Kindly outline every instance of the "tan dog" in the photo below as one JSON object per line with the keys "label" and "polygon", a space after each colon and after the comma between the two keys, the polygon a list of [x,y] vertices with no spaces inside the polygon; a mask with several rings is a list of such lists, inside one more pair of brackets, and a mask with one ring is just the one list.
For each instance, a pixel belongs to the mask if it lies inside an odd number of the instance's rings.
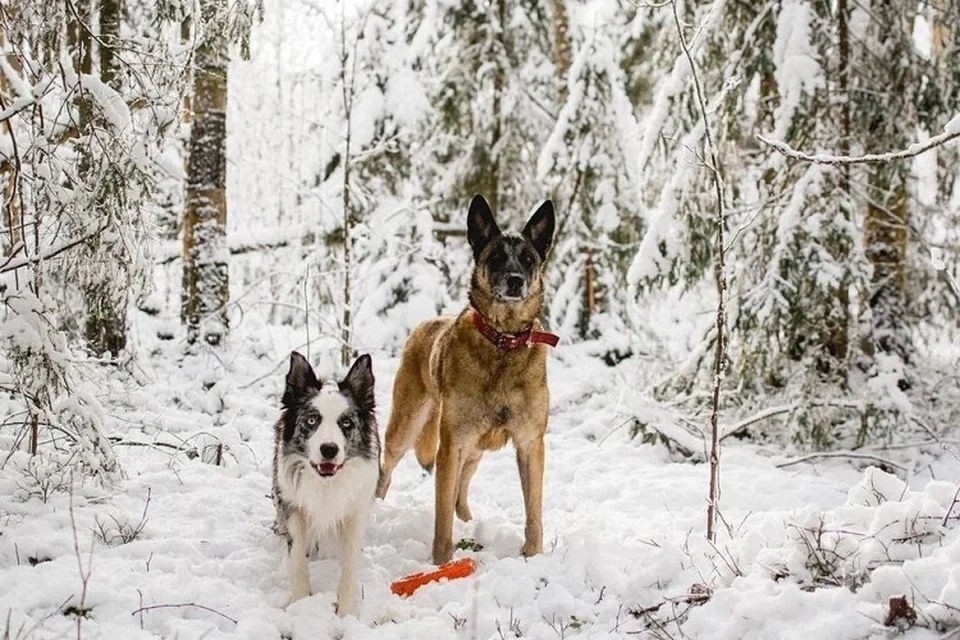
{"label": "tan dog", "polygon": [[414,329],[405,345],[394,385],[392,408],[385,436],[385,452],[376,494],[383,499],[389,487],[392,471],[413,443],[419,463],[429,470],[436,462],[435,526],[432,561],[437,565],[452,559],[453,512],[463,521],[472,519],[468,499],[469,484],[485,450],[498,450],[511,438],[515,446],[526,512],[525,540],[521,552],[527,556],[542,552],[542,490],[544,466],[544,437],[547,427],[549,397],[546,378],[546,345],[555,345],[558,337],[542,332],[537,319],[544,301],[542,268],[551,245],[555,224],[553,204],[546,200],[529,219],[521,234],[501,233],[484,198],[478,194],[471,203],[468,218],[468,238],[475,260],[469,295],[470,305],[456,317],[447,316],[424,322]]}

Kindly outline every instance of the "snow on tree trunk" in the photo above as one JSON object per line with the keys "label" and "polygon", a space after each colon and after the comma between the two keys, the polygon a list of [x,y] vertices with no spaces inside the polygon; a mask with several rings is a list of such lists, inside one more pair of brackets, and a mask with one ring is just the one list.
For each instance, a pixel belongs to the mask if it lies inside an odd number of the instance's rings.
{"label": "snow on tree trunk", "polygon": [[[89,347],[97,354],[107,353],[115,357],[126,347],[127,329],[128,288],[124,286],[112,286],[97,278],[83,286],[83,294],[86,313],[84,335]],[[99,19],[100,31],[98,35],[100,71],[100,79],[119,94],[122,90],[116,67],[117,61],[113,47],[117,45],[122,9],[121,0],[101,0],[99,8]],[[91,261],[113,261],[123,256],[123,249],[109,239],[99,237],[91,240],[86,246]],[[110,211],[110,206],[103,200],[110,195],[102,192],[96,204],[101,210]],[[80,122],[81,129],[89,126],[89,122]],[[90,64],[90,57],[85,55],[85,64]],[[81,114],[89,110],[81,104]],[[80,68],[83,73],[90,73],[89,69]],[[83,46],[90,47],[89,37]],[[89,33],[80,26],[80,33]]]}
{"label": "snow on tree trunk", "polygon": [[216,17],[225,10],[225,0],[204,0],[201,4],[201,15],[207,29],[195,51],[195,62],[193,100],[193,116],[190,133],[185,210],[183,221],[183,287],[180,317],[187,327],[188,343],[193,344],[201,338],[210,345],[219,345],[227,330],[226,305],[229,297],[228,254],[226,243],[226,166],[225,162],[228,40],[211,28]]}

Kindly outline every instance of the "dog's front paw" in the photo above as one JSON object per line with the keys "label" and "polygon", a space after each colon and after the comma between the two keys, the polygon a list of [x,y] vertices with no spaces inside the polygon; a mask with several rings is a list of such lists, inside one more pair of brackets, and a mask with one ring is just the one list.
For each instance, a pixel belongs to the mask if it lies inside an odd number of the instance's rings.
{"label": "dog's front paw", "polygon": [[522,556],[528,557],[538,555],[542,552],[542,544],[538,541],[528,541],[523,544],[521,550]]}
{"label": "dog's front paw", "polygon": [[292,586],[289,603],[291,604],[303,598],[309,597],[311,594],[310,584],[305,582],[303,583],[296,583]]}
{"label": "dog's front paw", "polygon": [[350,615],[357,617],[359,610],[358,603],[356,598],[345,598],[338,601],[335,607],[336,612],[341,618]]}

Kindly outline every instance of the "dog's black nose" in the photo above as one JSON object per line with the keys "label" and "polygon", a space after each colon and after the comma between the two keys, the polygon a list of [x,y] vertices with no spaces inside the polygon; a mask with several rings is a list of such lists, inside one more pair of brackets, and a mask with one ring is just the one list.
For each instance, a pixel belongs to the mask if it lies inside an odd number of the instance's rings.
{"label": "dog's black nose", "polygon": [[523,283],[523,278],[519,276],[515,275],[508,275],[506,281],[507,287],[511,292],[515,291],[518,292],[521,290]]}
{"label": "dog's black nose", "polygon": [[321,456],[325,459],[332,459],[336,457],[339,451],[339,447],[336,444],[328,443],[320,445],[320,450]]}

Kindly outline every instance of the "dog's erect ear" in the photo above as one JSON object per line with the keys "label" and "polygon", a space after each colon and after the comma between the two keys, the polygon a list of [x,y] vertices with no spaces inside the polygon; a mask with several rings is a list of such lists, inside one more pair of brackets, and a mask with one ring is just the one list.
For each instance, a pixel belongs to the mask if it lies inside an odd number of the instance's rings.
{"label": "dog's erect ear", "polygon": [[468,215],[467,226],[467,234],[469,243],[472,249],[475,260],[479,259],[480,254],[490,241],[501,233],[488,204],[482,195],[476,194],[471,202]]}
{"label": "dog's erect ear", "polygon": [[545,260],[552,244],[555,227],[555,221],[554,208],[551,200],[546,200],[534,213],[530,218],[522,231],[522,235],[530,241],[540,256],[541,261]]}
{"label": "dog's erect ear", "polygon": [[315,390],[321,387],[311,366],[304,356],[294,350],[290,358],[290,368],[286,377],[286,386],[282,401],[284,406],[291,407],[295,405],[299,399],[303,397],[307,390]]}
{"label": "dog's erect ear", "polygon": [[365,411],[373,411],[375,402],[374,396],[375,380],[372,370],[372,359],[367,353],[357,358],[340,385],[340,389],[351,397],[359,408]]}

